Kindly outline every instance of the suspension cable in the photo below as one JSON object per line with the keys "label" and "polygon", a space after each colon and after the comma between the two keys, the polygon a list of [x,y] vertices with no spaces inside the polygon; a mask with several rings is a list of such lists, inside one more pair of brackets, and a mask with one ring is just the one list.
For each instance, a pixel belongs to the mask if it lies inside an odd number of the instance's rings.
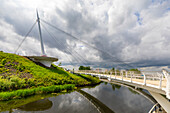
{"label": "suspension cable", "polygon": [[[60,45],[60,47],[63,45],[59,43],[54,36],[54,35],[51,34],[43,24],[41,24],[42,26],[50,36],[53,40],[54,39],[56,43]],[[72,53],[67,49],[69,48],[66,48],[67,52],[71,54],[73,57],[74,58],[76,59],[75,60],[79,61],[80,59],[79,60],[75,57],[74,57]],[[70,61],[69,62],[73,65],[70,59],[69,59]],[[67,56],[68,54],[67,54],[64,52]],[[70,58],[68,56],[66,57]]]}
{"label": "suspension cable", "polygon": [[[83,63],[86,65],[88,64],[88,61],[85,59],[80,54],[78,54],[78,52],[73,49],[73,50],[76,54],[73,54],[69,51],[70,48],[67,46],[67,48],[66,49],[68,53],[70,53],[74,58],[77,57]],[[62,42],[59,39],[57,42],[56,37],[52,33],[49,32],[45,26],[45,25],[41,23],[44,28],[46,30],[46,32],[48,32],[48,33],[57,43],[62,46],[62,44],[61,44]],[[74,55],[76,56],[74,57]],[[59,43],[58,43],[59,42]],[[77,54],[77,55],[76,54]]]}
{"label": "suspension cable", "polygon": [[16,54],[19,49],[27,37],[34,27],[36,25],[37,21],[35,21],[30,29],[27,33],[24,38],[21,42],[17,48],[14,53]]}
{"label": "suspension cable", "polygon": [[125,65],[129,67],[134,68],[134,67],[120,60],[109,53],[101,49],[91,45],[86,42],[85,42],[74,36],[66,32],[51,24],[42,19],[41,18],[42,22],[43,22],[48,25],[63,33],[81,42],[85,44],[86,45],[87,45],[92,48],[99,51],[108,55],[114,59],[118,61],[116,62],[120,62]]}

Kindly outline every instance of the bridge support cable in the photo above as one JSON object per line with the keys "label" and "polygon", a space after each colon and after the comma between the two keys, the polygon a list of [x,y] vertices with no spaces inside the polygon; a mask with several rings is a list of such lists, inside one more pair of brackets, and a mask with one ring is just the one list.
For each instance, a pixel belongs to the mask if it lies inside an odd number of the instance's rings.
{"label": "bridge support cable", "polygon": [[[62,44],[56,40],[57,39],[53,36],[55,35],[53,35],[47,30],[45,26],[43,26],[43,23],[42,25],[46,31],[50,36],[53,40],[54,39],[57,44],[61,46],[58,46],[62,48]],[[71,54],[74,59],[79,62],[79,61],[80,60],[75,57],[74,56],[66,47],[66,52],[64,50],[64,52],[67,56],[69,55],[65,53],[67,52]],[[71,61],[71,60],[70,59],[70,61]],[[72,63],[72,65],[73,65],[73,64]]]}
{"label": "bridge support cable", "polygon": [[133,66],[131,66],[131,65],[124,62],[114,56],[107,52],[101,49],[91,45],[89,43],[85,42],[74,36],[66,32],[51,24],[42,19],[41,18],[42,22],[43,22],[48,25],[61,32],[69,36],[70,37],[71,37],[85,44],[86,45],[87,45],[92,48],[96,50],[106,54],[112,58],[113,59],[117,61],[115,62],[120,62],[128,67],[133,68],[137,68]]}
{"label": "bridge support cable", "polygon": [[[60,45],[60,47],[63,46],[59,43],[58,42],[58,41],[54,39],[54,38],[45,27],[45,26],[42,25],[42,26],[50,36],[51,38],[55,40],[56,43]],[[66,55],[66,53],[62,51],[66,56],[68,58],[69,62],[69,63],[73,65],[70,58],[69,57],[67,53]],[[57,46],[57,48],[58,48],[58,47]]]}
{"label": "bridge support cable", "polygon": [[37,22],[38,21],[35,21],[28,32],[27,33],[24,38],[18,46],[14,53],[16,54],[19,49],[29,34],[35,26]]}
{"label": "bridge support cable", "polygon": [[[62,47],[61,41],[58,41],[54,35],[48,31],[46,27],[42,24],[42,26],[50,36],[53,40],[54,39],[57,44],[61,46],[59,47]],[[71,54],[74,59],[79,62],[80,61],[84,63],[85,63],[81,58],[77,57],[77,59],[69,50],[67,46],[66,51],[70,54]],[[67,55],[69,54],[67,54],[65,52],[63,52]],[[70,61],[70,63],[73,65],[71,62],[71,60]],[[70,59],[69,57],[67,56],[68,58]]]}
{"label": "bridge support cable", "polygon": [[[69,46],[67,46],[66,51],[70,54],[75,58],[79,60],[85,65],[89,64],[88,63],[88,61],[83,58],[78,52],[73,49],[69,48]],[[57,39],[53,34],[48,31],[46,27],[42,24],[42,25],[44,28],[48,33],[58,44],[62,46],[62,42],[59,40],[57,40]],[[74,53],[75,51],[75,54],[71,52],[70,51],[71,49]]]}
{"label": "bridge support cable", "polygon": [[[79,62],[79,61],[85,64],[85,62],[80,58],[84,58],[79,56],[78,56],[75,54],[71,53],[68,47],[67,46],[66,51],[70,54],[71,54],[73,58]],[[59,39],[58,41],[54,35],[51,34],[53,33],[50,33],[44,25],[43,23],[42,25],[46,31],[56,42],[57,44],[58,42],[58,46],[59,44],[61,48],[62,44],[60,43],[62,43]],[[77,52],[77,54],[78,54],[78,53]]]}

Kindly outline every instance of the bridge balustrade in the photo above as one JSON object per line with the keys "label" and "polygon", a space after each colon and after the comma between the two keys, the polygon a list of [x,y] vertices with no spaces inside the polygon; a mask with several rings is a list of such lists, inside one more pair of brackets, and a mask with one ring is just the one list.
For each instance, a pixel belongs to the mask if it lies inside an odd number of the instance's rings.
{"label": "bridge balustrade", "polygon": [[[148,90],[152,96],[156,99],[156,101],[160,103],[161,106],[168,112],[170,112],[170,107],[169,109],[170,104],[169,101],[164,98],[161,94],[166,95],[166,98],[170,99],[170,77],[169,73],[165,70],[164,70],[161,72],[144,72],[126,71],[122,70],[118,71],[117,70],[110,72],[99,72],[88,70],[89,71],[83,70],[85,71],[77,71],[77,73],[84,74],[88,74],[92,76],[96,76],[99,77],[102,81],[109,82],[113,82],[111,81],[118,82],[124,84],[134,86],[136,89],[137,87],[142,88]],[[152,109],[151,112],[153,112]],[[108,80],[105,80],[106,79]]]}
{"label": "bridge balustrade", "polygon": [[163,89],[161,88],[165,89],[166,87],[167,81],[165,77],[162,73],[163,72],[155,72],[147,71],[143,72],[135,71],[129,71],[119,70],[121,71],[117,70],[108,72],[102,72],[91,70],[79,70],[81,71],[77,71],[77,73],[81,73],[86,74],[97,76],[100,78],[107,78],[109,80],[115,79],[124,81],[129,82],[136,83],[144,85],[148,85],[149,86],[158,88]]}

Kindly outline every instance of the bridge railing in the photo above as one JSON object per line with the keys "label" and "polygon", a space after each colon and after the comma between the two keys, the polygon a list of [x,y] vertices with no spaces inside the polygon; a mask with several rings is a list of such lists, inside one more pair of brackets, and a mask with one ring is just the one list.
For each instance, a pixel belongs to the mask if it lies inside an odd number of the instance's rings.
{"label": "bridge railing", "polygon": [[110,79],[108,80],[115,79],[122,80],[126,81],[133,82],[145,85],[149,85],[153,87],[160,88],[160,89],[162,88],[166,88],[166,82],[167,82],[165,77],[162,73],[162,72],[147,71],[143,72],[135,71],[129,71],[119,70],[121,71],[117,70],[108,72],[102,72],[91,70],[82,70],[78,71],[78,73],[82,73],[86,74],[95,75],[95,74],[99,76],[97,77],[102,77],[102,78],[104,77]]}
{"label": "bridge railing", "polygon": [[147,71],[143,72],[127,71],[118,71],[116,70],[113,72],[114,71],[110,72],[99,72],[92,70],[83,70],[79,71],[76,71],[76,73],[89,74],[89,75],[98,76],[100,78],[105,78],[109,80],[109,81],[114,79],[123,81],[127,82],[131,82],[134,83],[148,86],[160,89],[165,91],[166,92],[166,96],[169,100],[170,98],[170,76],[169,72],[168,72],[164,70],[161,72],[151,72]]}

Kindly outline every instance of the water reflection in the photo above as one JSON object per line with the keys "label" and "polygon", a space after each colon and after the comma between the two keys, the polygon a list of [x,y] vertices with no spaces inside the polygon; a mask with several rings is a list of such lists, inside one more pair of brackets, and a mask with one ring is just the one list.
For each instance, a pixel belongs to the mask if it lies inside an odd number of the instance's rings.
{"label": "water reflection", "polygon": [[112,85],[112,90],[115,91],[115,89],[120,89],[121,87],[121,85],[114,84],[110,84]]}
{"label": "water reflection", "polygon": [[77,91],[81,94],[91,102],[93,106],[94,105],[96,108],[96,109],[102,113],[115,113],[113,111],[100,101],[94,97],[82,90]]}
{"label": "water reflection", "polygon": [[117,85],[116,86],[112,84],[108,84],[102,83],[102,84],[98,86],[93,89],[87,89],[89,88],[82,89],[86,92],[90,94],[99,100],[104,104],[110,108],[112,110],[117,113],[131,113],[136,112],[141,113],[148,112],[151,108],[153,105],[153,103],[151,102],[143,96],[138,94],[139,93],[134,93],[134,90],[133,93],[126,87]]}
{"label": "water reflection", "polygon": [[15,109],[10,110],[2,113],[9,113],[7,112],[16,113],[30,113],[34,112],[39,113],[81,113],[99,113],[97,109],[89,103],[89,101],[81,96],[78,92],[73,92],[69,94],[57,95],[59,96],[51,97],[46,99],[40,100],[33,102],[30,103],[19,107]]}
{"label": "water reflection", "polygon": [[43,99],[41,100],[40,100],[33,102],[27,104],[19,107],[17,109],[21,110],[22,111],[41,111],[49,109],[53,106],[52,100],[51,102],[49,99]]}
{"label": "water reflection", "polygon": [[38,100],[39,100],[53,96],[54,95],[48,94],[49,95],[45,94],[47,95],[36,95],[25,98],[20,99],[16,99],[7,101],[0,101],[0,112],[4,111],[8,111],[9,109],[10,113],[12,113],[12,109],[25,105],[29,103],[34,102]]}
{"label": "water reflection", "polygon": [[[23,105],[23,104],[19,106],[14,106],[14,104],[11,104],[13,106],[10,106],[9,102],[3,104],[5,105],[9,105],[8,109],[9,110],[3,113],[6,113],[11,112],[16,113],[20,112],[29,113],[33,112],[40,113],[56,113],[54,112],[61,113],[98,113],[99,111],[103,113],[105,112],[109,112],[110,113],[114,111],[114,112],[119,113],[131,113],[136,112],[141,113],[148,112],[153,105],[152,100],[152,98],[150,102],[148,99],[150,98],[141,90],[136,91],[131,87],[128,88],[118,84],[101,83],[101,84],[95,87],[91,88],[85,88],[77,92],[77,91],[73,92],[69,94],[65,94],[52,97],[48,97],[48,98],[36,101],[30,103],[24,102],[27,104]],[[0,108],[6,109],[4,108],[6,107],[0,104]],[[12,101],[10,102],[15,103],[16,102]]]}

